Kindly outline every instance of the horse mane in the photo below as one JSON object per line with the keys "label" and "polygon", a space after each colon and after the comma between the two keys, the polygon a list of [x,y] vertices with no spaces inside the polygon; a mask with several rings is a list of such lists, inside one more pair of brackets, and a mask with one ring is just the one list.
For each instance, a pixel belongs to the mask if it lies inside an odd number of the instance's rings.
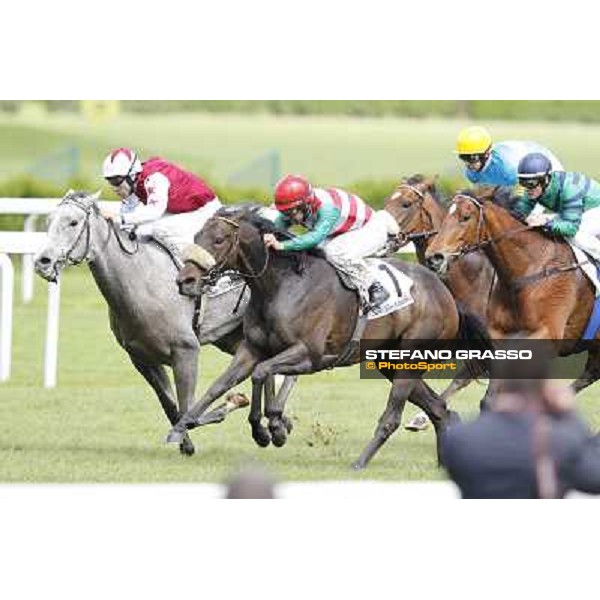
{"label": "horse mane", "polygon": [[[508,213],[516,220],[522,223],[526,222],[515,214],[513,210],[514,203],[518,200],[518,197],[513,195],[512,188],[505,186],[480,186],[473,188],[468,188],[455,193],[472,198],[479,202],[485,201],[489,201],[494,205],[500,207]],[[565,239],[557,239],[550,233],[541,228],[532,228],[531,232],[552,240],[552,241],[564,244],[569,244]]]}
{"label": "horse mane", "polygon": [[62,199],[61,204],[67,201],[72,201],[80,206],[85,205],[85,207],[90,207],[96,215],[100,215],[100,210],[97,201],[95,197],[87,192],[79,191],[69,190]]}
{"label": "horse mane", "polygon": [[455,195],[458,194],[467,196],[473,198],[478,201],[490,201],[494,204],[503,208],[512,214],[512,209],[518,197],[513,194],[513,189],[508,186],[488,186],[482,185],[464,189],[457,191]]}
{"label": "horse mane", "polygon": [[[266,208],[264,205],[254,202],[232,205],[221,208],[214,216],[219,216],[232,219],[240,223],[244,222],[251,225],[258,231],[261,236],[268,233],[276,235],[277,239],[284,240],[292,240],[297,237],[292,233],[276,226],[274,222],[262,215],[261,212]],[[278,252],[278,256],[286,259],[293,263],[294,270],[300,275],[304,269],[307,255],[313,256],[321,258],[325,258],[325,253],[320,248],[315,248],[299,252],[298,251]]]}
{"label": "horse mane", "polygon": [[261,211],[267,208],[263,205],[254,202],[235,205],[230,205],[219,209],[215,215],[232,219],[238,221],[242,221],[250,224],[256,228],[261,234],[272,233],[277,235],[278,239],[290,240],[296,237],[291,233],[277,227],[273,221],[261,215]]}

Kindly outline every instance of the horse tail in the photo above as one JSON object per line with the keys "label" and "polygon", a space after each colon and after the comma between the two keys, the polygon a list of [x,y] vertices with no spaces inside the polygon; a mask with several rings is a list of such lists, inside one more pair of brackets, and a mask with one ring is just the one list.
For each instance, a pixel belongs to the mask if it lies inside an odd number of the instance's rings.
{"label": "horse tail", "polygon": [[[480,319],[462,304],[457,301],[457,306],[459,317],[459,326],[457,340],[466,343],[469,349],[481,350],[482,351],[494,349],[494,345],[486,327]],[[490,377],[491,365],[490,360],[470,359],[465,361],[465,365],[470,375],[475,379]]]}

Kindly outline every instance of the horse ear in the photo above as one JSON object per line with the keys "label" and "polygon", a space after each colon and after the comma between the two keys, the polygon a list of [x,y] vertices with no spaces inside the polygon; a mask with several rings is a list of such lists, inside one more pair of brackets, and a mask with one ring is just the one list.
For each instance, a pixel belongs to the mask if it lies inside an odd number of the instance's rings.
{"label": "horse ear", "polygon": [[89,197],[93,198],[91,199],[97,200],[100,198],[101,194],[101,189],[100,189]]}
{"label": "horse ear", "polygon": [[70,188],[66,193],[64,197],[65,198],[66,198],[74,194],[75,192],[74,190]]}
{"label": "horse ear", "polygon": [[435,176],[429,177],[424,177],[423,182],[422,180],[421,185],[423,189],[432,190],[435,188],[436,182],[438,177],[436,174]]}

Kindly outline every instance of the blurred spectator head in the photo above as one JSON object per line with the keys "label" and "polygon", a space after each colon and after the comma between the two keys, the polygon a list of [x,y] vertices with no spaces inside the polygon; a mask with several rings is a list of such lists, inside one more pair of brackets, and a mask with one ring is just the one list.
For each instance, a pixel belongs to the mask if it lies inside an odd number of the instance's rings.
{"label": "blurred spectator head", "polygon": [[275,499],[275,483],[272,477],[262,468],[255,466],[251,466],[242,469],[227,482],[225,499]]}

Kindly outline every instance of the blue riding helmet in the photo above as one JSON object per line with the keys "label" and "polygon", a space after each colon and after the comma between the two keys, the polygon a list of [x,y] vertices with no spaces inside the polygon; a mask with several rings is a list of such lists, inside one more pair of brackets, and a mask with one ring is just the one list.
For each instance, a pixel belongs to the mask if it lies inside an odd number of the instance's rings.
{"label": "blue riding helmet", "polygon": [[517,170],[518,181],[526,190],[533,189],[539,185],[545,190],[550,183],[552,168],[552,164],[549,158],[541,153],[536,152],[525,155],[519,162]]}
{"label": "blue riding helmet", "polygon": [[552,164],[549,158],[538,152],[525,155],[520,161],[518,165],[518,179],[541,178],[550,174],[552,170]]}

